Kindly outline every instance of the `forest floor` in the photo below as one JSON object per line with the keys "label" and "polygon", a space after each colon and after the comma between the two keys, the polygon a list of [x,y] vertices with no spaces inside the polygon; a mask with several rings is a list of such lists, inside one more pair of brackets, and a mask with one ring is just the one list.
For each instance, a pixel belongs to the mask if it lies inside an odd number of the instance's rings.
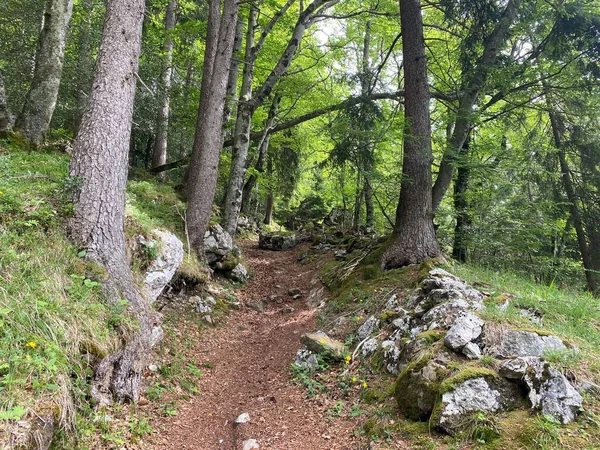
{"label": "forest floor", "polygon": [[[235,293],[243,304],[279,295],[285,301],[267,302],[265,312],[256,312],[246,307],[231,313],[223,325],[206,333],[191,348],[205,369],[198,385],[198,394],[179,406],[176,416],[159,418],[152,425],[155,431],[148,441],[150,449],[240,449],[244,440],[255,439],[262,449],[300,449],[309,450],[332,449],[358,449],[366,447],[354,433],[358,427],[357,420],[349,417],[333,417],[326,412],[332,407],[326,399],[309,399],[304,389],[293,382],[290,366],[300,345],[300,335],[316,329],[316,310],[307,305],[305,299],[310,290],[320,285],[315,264],[300,265],[296,261],[303,248],[282,252],[258,250],[256,242],[244,241],[241,245],[246,262],[253,274],[253,279]],[[250,423],[235,426],[234,421],[241,413],[249,413]],[[294,302],[288,294],[289,289],[301,289],[304,297]]]}

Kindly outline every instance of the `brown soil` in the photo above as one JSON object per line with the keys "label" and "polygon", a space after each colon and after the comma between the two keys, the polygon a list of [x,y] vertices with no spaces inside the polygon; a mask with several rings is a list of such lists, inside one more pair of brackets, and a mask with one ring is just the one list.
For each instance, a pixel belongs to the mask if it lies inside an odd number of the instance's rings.
{"label": "brown soil", "polygon": [[[232,312],[224,326],[205,334],[196,348],[198,359],[214,363],[214,367],[205,371],[198,387],[200,394],[180,406],[176,417],[164,418],[152,425],[157,432],[151,439],[155,442],[145,448],[190,450],[241,449],[243,440],[251,438],[257,440],[261,449],[288,450],[358,449],[362,447],[353,432],[359,427],[355,419],[337,417],[333,420],[325,414],[333,402],[325,398],[309,400],[303,388],[293,382],[289,369],[300,346],[300,335],[316,328],[316,311],[306,306],[304,299],[312,288],[319,287],[315,266],[297,264],[296,259],[302,248],[284,252],[271,252],[258,249],[255,242],[243,242],[242,246],[245,259],[254,276],[253,280],[237,292],[239,300],[245,303],[267,298],[273,294],[283,296],[284,302],[268,302],[264,314],[246,308]],[[288,295],[288,289],[300,288],[305,296],[302,300],[293,301]],[[233,425],[238,414],[249,413],[251,422],[241,425]],[[285,311],[291,307],[294,312]]]}

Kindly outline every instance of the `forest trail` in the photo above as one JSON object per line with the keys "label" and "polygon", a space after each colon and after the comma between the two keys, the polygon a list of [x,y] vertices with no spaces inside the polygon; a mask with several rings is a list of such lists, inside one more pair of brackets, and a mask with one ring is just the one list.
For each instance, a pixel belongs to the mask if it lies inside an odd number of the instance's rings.
{"label": "forest trail", "polygon": [[[355,450],[360,447],[353,433],[357,426],[355,420],[338,417],[326,421],[326,410],[331,406],[327,400],[307,400],[304,389],[293,382],[289,369],[300,346],[300,338],[303,333],[316,330],[316,310],[306,306],[306,297],[311,289],[320,285],[314,265],[301,265],[296,262],[302,247],[282,252],[259,250],[256,242],[243,242],[241,245],[247,264],[255,277],[236,294],[242,303],[259,301],[273,295],[282,296],[283,302],[268,302],[264,312],[260,313],[245,307],[240,311],[232,311],[224,327],[216,329],[202,338],[198,360],[214,362],[214,367],[205,371],[198,386],[199,394],[182,406],[175,417],[161,419],[153,439],[152,449],[211,450],[240,450],[245,439],[255,439],[263,450],[287,450],[291,449],[314,450],[336,449]],[[241,413],[249,413],[250,423],[235,426],[234,421]],[[294,302],[287,292],[296,288],[302,289],[303,298]]]}

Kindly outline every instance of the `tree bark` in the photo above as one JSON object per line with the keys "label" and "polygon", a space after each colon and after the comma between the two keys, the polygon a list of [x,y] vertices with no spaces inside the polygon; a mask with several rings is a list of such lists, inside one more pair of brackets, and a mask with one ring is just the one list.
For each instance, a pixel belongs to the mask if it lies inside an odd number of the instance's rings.
{"label": "tree bark", "polygon": [[355,197],[353,216],[352,229],[357,232],[360,228],[360,219],[362,207],[362,202],[364,195],[364,184],[363,180],[362,171],[360,166],[357,171],[357,175]]}
{"label": "tree bark", "polygon": [[254,66],[256,59],[256,49],[254,45],[254,37],[257,9],[252,6],[249,12],[245,46],[244,67],[242,77],[242,83],[238,105],[233,137],[232,160],[229,181],[225,199],[224,219],[225,229],[233,236],[236,230],[238,217],[241,206],[246,170],[246,162],[250,139],[250,133],[253,111],[250,105],[250,98],[252,94],[252,85],[254,77]]}
{"label": "tree bark", "polygon": [[209,5],[209,24],[199,110],[192,158],[189,169],[187,226],[192,246],[200,259],[204,259],[204,236],[209,224],[216,188],[220,151],[222,147],[222,129],[228,79],[233,49],[238,10],[237,0],[224,0],[222,16],[220,12],[220,0],[210,0]]}
{"label": "tree bark", "polygon": [[596,296],[600,296],[600,284],[598,279],[598,275],[594,269],[594,262],[592,253],[589,246],[584,225],[579,208],[579,200],[574,187],[562,140],[563,139],[564,119],[556,112],[551,107],[549,113],[555,146],[558,151],[558,155],[561,171],[561,177],[567,198],[569,202],[569,208],[574,227],[576,231],[578,244],[584,267],[587,284],[590,291]]}
{"label": "tree bark", "polygon": [[490,35],[484,43],[484,50],[476,64],[471,76],[464,81],[465,89],[463,95],[460,99],[453,133],[444,153],[435,183],[432,190],[433,212],[437,210],[452,180],[454,172],[454,161],[468,135],[473,119],[473,109],[481,90],[485,87],[490,71],[497,62],[503,44],[508,37],[512,25],[516,19],[521,0],[509,0],[501,18]]}
{"label": "tree bark", "polygon": [[368,229],[374,229],[374,212],[373,193],[370,182],[370,179],[368,175],[365,176],[364,193],[366,216],[365,224]]}
{"label": "tree bark", "polygon": [[[262,85],[254,93],[250,92],[247,98],[244,98],[243,89],[238,108],[238,113],[234,135],[233,155],[225,202],[224,219],[223,218],[225,228],[231,235],[235,234],[238,216],[241,208],[243,188],[246,172],[246,165],[250,142],[250,128],[253,115],[258,107],[264,103],[282,76],[286,73],[303,38],[306,30],[312,23],[313,17],[322,7],[327,8],[327,0],[314,0],[305,10],[301,12],[287,45],[279,60]],[[252,53],[252,71],[256,56],[268,32],[275,22],[294,1],[290,0],[278,13],[266,28],[259,40],[257,47]]]}
{"label": "tree bark", "polygon": [[427,82],[427,65],[424,40],[420,0],[400,0],[401,20],[404,60],[405,98],[405,118],[404,153],[400,197],[397,211],[393,241],[382,257],[382,268],[389,269],[420,263],[430,258],[441,257],[441,251],[434,232],[432,208],[431,187],[432,176],[431,167],[433,158],[431,143],[431,131],[429,105],[429,90]]}
{"label": "tree bark", "polygon": [[[156,135],[154,140],[152,162],[152,168],[157,167],[166,163],[167,158],[168,136],[168,132],[170,109],[170,94],[173,70],[172,65],[174,44],[173,33],[176,23],[177,0],[170,0],[166,10],[165,19],[165,33],[164,54],[162,72],[160,87],[161,99],[156,121]],[[164,173],[159,173],[158,178],[164,178]]]}
{"label": "tree bark", "polygon": [[74,142],[73,156],[70,167],[70,178],[77,180],[78,190],[74,197],[74,216],[70,223],[70,234],[75,243],[87,251],[87,258],[105,267],[109,276],[105,283],[117,302],[122,295],[139,322],[139,330],[126,343],[123,349],[105,358],[96,370],[92,394],[101,404],[111,403],[112,399],[138,401],[142,375],[150,356],[153,330],[159,325],[159,317],[138,289],[126,255],[124,228],[126,183],[128,170],[128,157],[137,71],[144,9],[144,0],[107,0],[104,28],[91,95]]}
{"label": "tree bark", "polygon": [[273,183],[272,179],[273,169],[273,163],[272,158],[269,158],[267,165],[267,172],[269,176],[269,184],[267,197],[266,201],[265,214],[264,224],[268,225],[272,225],[274,205]]}
{"label": "tree bark", "polygon": [[26,96],[22,110],[15,124],[15,130],[20,131],[26,139],[36,146],[40,146],[49,127],[57,101],[63,66],[68,26],[72,14],[73,0],[48,0],[44,13],[42,30],[39,37],[33,78]]}
{"label": "tree bark", "polygon": [[[265,124],[265,129],[263,137],[259,144],[257,161],[255,167],[256,172],[261,173],[264,171],[264,165],[270,142],[270,135],[269,131],[273,125],[277,112],[281,96],[276,95],[271,105]],[[244,185],[242,199],[242,205],[241,210],[247,213],[253,189],[258,179],[257,175],[253,173],[248,179]]]}
{"label": "tree bark", "polygon": [[223,121],[223,126],[224,130],[223,135],[223,139],[225,138],[227,130],[230,124],[232,108],[237,99],[237,86],[239,75],[239,68],[242,57],[241,52],[242,42],[243,40],[244,22],[242,17],[238,15],[236,26],[232,56],[227,85],[226,98]]}
{"label": "tree bark", "polygon": [[[371,162],[374,157],[373,154],[374,150],[369,133],[373,130],[369,129],[365,130],[364,143],[369,153],[369,160],[364,169],[364,186],[362,191],[364,195],[366,215],[365,220],[366,227],[372,229],[374,226],[374,212],[373,197],[370,182],[371,171],[373,170]],[[371,29],[372,23],[369,19],[366,24],[363,48],[362,63],[361,94],[363,97],[369,95],[372,89],[370,75],[370,65],[369,61],[371,38]]]}
{"label": "tree bark", "polygon": [[454,240],[452,258],[464,263],[467,261],[467,229],[471,224],[471,219],[468,209],[468,203],[466,198],[466,194],[468,187],[470,175],[470,168],[466,162],[468,158],[469,148],[469,139],[467,135],[467,138],[463,144],[461,151],[461,160],[458,165],[457,176],[454,186],[454,205],[456,216],[456,222],[454,236]]}
{"label": "tree bark", "polygon": [[0,71],[0,137],[6,137],[12,130],[12,118],[7,99],[4,84],[2,73]]}

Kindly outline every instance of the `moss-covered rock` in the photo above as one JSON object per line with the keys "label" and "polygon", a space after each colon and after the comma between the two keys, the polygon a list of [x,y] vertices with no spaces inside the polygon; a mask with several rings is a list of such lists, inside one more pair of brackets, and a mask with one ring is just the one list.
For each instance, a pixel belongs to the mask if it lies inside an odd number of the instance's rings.
{"label": "moss-covered rock", "polygon": [[400,410],[404,416],[412,420],[427,420],[430,416],[438,399],[440,386],[449,373],[448,364],[457,357],[437,346],[421,356],[414,359],[400,374],[396,380],[394,394]]}

